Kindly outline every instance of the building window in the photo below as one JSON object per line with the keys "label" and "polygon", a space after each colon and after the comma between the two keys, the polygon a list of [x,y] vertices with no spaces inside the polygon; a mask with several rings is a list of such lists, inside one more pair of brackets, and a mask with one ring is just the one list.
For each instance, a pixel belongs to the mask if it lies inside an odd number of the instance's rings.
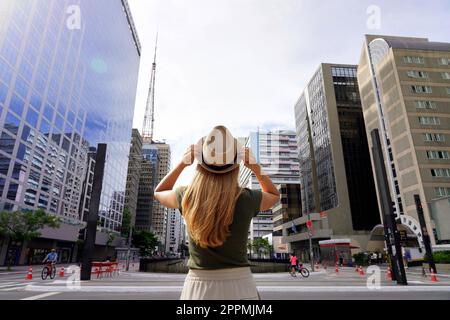
{"label": "building window", "polygon": [[447,87],[446,90],[447,94],[450,94],[450,87]]}
{"label": "building window", "polygon": [[415,104],[416,108],[423,109],[436,109],[436,102],[432,101],[415,101]]}
{"label": "building window", "polygon": [[434,169],[431,169],[431,175],[434,177],[441,177],[450,178],[450,169],[446,168],[438,168]]}
{"label": "building window", "polygon": [[423,57],[415,56],[405,56],[404,58],[404,62],[407,63],[413,63],[420,64],[424,64],[424,59]]}
{"label": "building window", "polygon": [[442,72],[441,75],[442,79],[450,80],[450,72]]}
{"label": "building window", "polygon": [[441,197],[450,196],[450,188],[446,187],[436,187],[435,190],[435,194],[437,197]]}
{"label": "building window", "polygon": [[431,151],[426,151],[427,157],[429,159],[448,159],[450,158],[449,153],[448,151],[441,151],[429,150]]}
{"label": "building window", "polygon": [[412,85],[411,88],[412,92],[415,93],[432,93],[432,88],[430,86]]}
{"label": "building window", "polygon": [[435,133],[423,133],[424,141],[430,142],[431,141],[440,142],[444,142],[445,140],[445,136],[443,134]]}
{"label": "building window", "polygon": [[411,78],[428,78],[428,72],[423,71],[411,70],[409,71],[407,71],[407,76]]}
{"label": "building window", "polygon": [[442,65],[450,65],[450,58],[439,58],[438,61],[439,64]]}
{"label": "building window", "polygon": [[419,123],[423,125],[439,125],[440,123],[440,119],[437,117],[419,117]]}

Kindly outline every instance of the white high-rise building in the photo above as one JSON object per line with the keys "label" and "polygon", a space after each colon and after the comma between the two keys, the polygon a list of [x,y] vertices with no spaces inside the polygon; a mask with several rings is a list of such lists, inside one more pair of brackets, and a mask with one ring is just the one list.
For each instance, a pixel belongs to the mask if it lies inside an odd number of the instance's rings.
{"label": "white high-rise building", "polygon": [[[244,145],[250,147],[257,161],[261,166],[262,170],[271,178],[274,184],[300,184],[298,151],[296,140],[296,132],[288,130],[278,130],[276,131],[263,131],[251,132]],[[260,212],[257,217],[253,218],[250,226],[249,235],[250,240],[263,237],[263,236],[273,232],[273,221],[272,210]],[[242,187],[247,187],[251,189],[261,189],[256,176],[247,168],[241,165],[239,178],[239,182]]]}

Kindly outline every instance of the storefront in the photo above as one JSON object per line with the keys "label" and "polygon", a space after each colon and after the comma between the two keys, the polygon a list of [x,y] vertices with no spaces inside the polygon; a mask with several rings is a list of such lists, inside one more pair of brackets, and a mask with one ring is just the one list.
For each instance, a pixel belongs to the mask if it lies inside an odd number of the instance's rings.
{"label": "storefront", "polygon": [[319,241],[319,244],[321,252],[321,259],[322,265],[333,266],[337,263],[343,266],[353,266],[352,257],[352,249],[357,249],[360,247],[352,245],[350,239],[333,239],[327,240]]}

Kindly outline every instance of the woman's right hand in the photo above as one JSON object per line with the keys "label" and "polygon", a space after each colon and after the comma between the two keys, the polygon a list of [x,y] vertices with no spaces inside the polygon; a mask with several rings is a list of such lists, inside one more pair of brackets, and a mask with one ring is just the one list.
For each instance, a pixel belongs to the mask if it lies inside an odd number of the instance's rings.
{"label": "woman's right hand", "polygon": [[244,161],[244,165],[256,174],[259,174],[261,170],[260,166],[257,162],[255,157],[252,152],[250,148],[246,147],[243,147],[241,151],[242,160]]}

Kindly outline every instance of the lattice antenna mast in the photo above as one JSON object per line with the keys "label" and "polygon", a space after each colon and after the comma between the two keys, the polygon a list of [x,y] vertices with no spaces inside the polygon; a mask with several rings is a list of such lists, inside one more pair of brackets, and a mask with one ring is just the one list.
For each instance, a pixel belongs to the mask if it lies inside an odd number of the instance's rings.
{"label": "lattice antenna mast", "polygon": [[154,122],[154,109],[155,99],[154,101],[155,93],[155,87],[156,65],[156,56],[157,50],[158,34],[157,32],[156,38],[154,56],[154,60],[152,65],[152,69],[149,89],[146,107],[144,118],[143,129],[143,138],[144,142],[152,142],[153,138]]}

